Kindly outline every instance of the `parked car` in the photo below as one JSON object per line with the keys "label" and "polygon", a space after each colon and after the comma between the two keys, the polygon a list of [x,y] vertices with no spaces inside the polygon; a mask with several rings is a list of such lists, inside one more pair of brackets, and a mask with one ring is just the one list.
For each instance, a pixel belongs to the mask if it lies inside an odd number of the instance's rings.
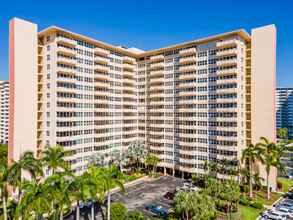
{"label": "parked car", "polygon": [[181,187],[177,187],[175,191],[177,192],[182,191],[187,191],[187,188]]}
{"label": "parked car", "polygon": [[177,193],[174,191],[170,191],[166,193],[165,198],[170,199],[172,199],[177,196]]}
{"label": "parked car", "polygon": [[91,199],[87,199],[86,207],[90,207],[92,204],[93,203]]}
{"label": "parked car", "polygon": [[270,209],[268,209],[268,210],[262,213],[261,216],[266,219],[270,218],[268,219],[281,220],[286,219],[286,216],[285,215],[280,213],[281,212],[274,211]]}
{"label": "parked car", "polygon": [[293,211],[291,210],[285,209],[287,208],[280,208],[276,210],[278,212],[285,215],[287,218],[293,218]]}
{"label": "parked car", "polygon": [[83,209],[85,206],[85,204],[80,202],[79,205],[80,209]]}
{"label": "parked car", "polygon": [[147,210],[155,213],[159,215],[159,216],[163,216],[167,214],[167,212],[162,206],[156,205],[148,205],[146,208]]}
{"label": "parked car", "polygon": [[288,202],[284,203],[281,203],[276,206],[278,208],[285,208],[291,210],[293,210],[293,204]]}
{"label": "parked car", "polygon": [[292,199],[293,199],[293,193],[286,193],[283,197],[285,198]]}

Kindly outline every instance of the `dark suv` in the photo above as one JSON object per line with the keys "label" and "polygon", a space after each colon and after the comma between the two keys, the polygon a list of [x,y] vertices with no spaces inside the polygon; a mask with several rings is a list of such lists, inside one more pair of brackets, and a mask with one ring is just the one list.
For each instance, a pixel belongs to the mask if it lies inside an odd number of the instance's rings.
{"label": "dark suv", "polygon": [[166,193],[165,198],[170,199],[174,199],[172,198],[176,197],[176,192],[172,191],[170,191]]}

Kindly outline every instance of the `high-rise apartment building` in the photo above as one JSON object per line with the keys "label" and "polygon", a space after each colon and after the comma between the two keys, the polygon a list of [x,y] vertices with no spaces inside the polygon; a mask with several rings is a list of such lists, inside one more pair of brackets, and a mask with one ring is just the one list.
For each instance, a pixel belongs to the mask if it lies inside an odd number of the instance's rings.
{"label": "high-rise apartment building", "polygon": [[[239,166],[243,149],[250,143],[258,142],[260,136],[265,136],[271,141],[275,141],[275,50],[276,30],[274,25],[253,29],[251,37],[244,29],[147,52],[134,48],[117,47],[53,26],[40,32],[37,31],[37,25],[16,18],[10,21],[10,80],[11,92],[9,158],[17,158],[22,151],[30,149],[40,156],[44,146],[60,144],[66,149],[74,150],[76,154],[69,159],[75,171],[87,169],[89,156],[96,152],[100,152],[110,155],[114,149],[126,149],[131,141],[138,139],[145,141],[151,152],[161,159],[159,166],[164,172],[185,174],[196,173],[204,176],[204,160],[217,161],[227,158],[232,166]],[[258,164],[253,170],[265,177],[264,168]],[[272,170],[270,178],[276,178],[276,170]],[[275,188],[276,181],[269,181]],[[218,178],[225,178],[220,173]]]}
{"label": "high-rise apartment building", "polygon": [[0,143],[8,143],[9,131],[9,82],[7,81],[4,81],[0,82],[0,124]]}
{"label": "high-rise apartment building", "polygon": [[293,133],[293,88],[277,88],[276,91],[276,128],[278,129],[286,127],[290,129],[287,135],[290,139]]}

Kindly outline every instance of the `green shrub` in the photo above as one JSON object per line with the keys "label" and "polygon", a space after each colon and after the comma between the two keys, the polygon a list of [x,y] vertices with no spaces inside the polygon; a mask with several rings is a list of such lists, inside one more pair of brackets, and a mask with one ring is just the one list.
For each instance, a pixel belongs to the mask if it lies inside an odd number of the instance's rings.
{"label": "green shrub", "polygon": [[223,200],[227,200],[227,195],[223,193],[220,195],[220,198]]}
{"label": "green shrub", "polygon": [[164,175],[161,175],[163,174],[158,173],[154,176],[154,178],[158,178]]}
{"label": "green shrub", "polygon": [[279,181],[277,181],[277,187],[282,190],[283,190],[283,182]]}
{"label": "green shrub", "polygon": [[211,195],[211,190],[209,189],[203,189],[199,192],[201,192],[201,194],[206,195]]}
{"label": "green shrub", "polygon": [[110,219],[113,220],[124,220],[125,218],[126,213],[127,209],[127,208],[124,204],[120,203],[114,203],[116,204],[111,204],[110,209]]}
{"label": "green shrub", "polygon": [[251,204],[252,207],[258,209],[263,209],[263,204],[254,202],[254,203]]}
{"label": "green shrub", "polygon": [[246,198],[245,196],[245,200],[252,201],[254,200],[252,198],[247,196]]}
{"label": "green shrub", "polygon": [[143,175],[140,173],[136,174],[133,174],[133,176],[137,179],[141,178]]}
{"label": "green shrub", "polygon": [[242,199],[238,202],[246,206],[248,206],[252,203],[251,202],[245,199]]}

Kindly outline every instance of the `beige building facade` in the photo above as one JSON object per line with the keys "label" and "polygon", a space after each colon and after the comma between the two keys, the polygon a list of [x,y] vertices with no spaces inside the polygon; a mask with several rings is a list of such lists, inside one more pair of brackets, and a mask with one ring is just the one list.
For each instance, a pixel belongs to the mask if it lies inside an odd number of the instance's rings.
{"label": "beige building facade", "polygon": [[[257,143],[260,136],[265,136],[273,142],[275,137],[275,47],[276,31],[274,25],[253,29],[251,37],[244,29],[147,52],[122,46],[116,47],[54,26],[37,33],[37,25],[18,19],[13,19],[10,23],[10,80],[11,86],[10,101],[10,123],[9,158],[15,158],[24,148],[34,150],[37,156],[41,156],[44,146],[60,144],[66,149],[74,150],[75,154],[69,160],[75,173],[87,169],[89,157],[96,152],[105,153],[108,157],[114,149],[126,149],[132,140],[139,139],[145,141],[151,152],[161,159],[159,166],[163,172],[182,175],[194,173],[205,175],[203,163],[207,160],[218,162],[226,157],[232,166],[238,167],[243,150],[248,143]],[[266,176],[260,169],[256,167],[256,171]],[[271,178],[277,178],[272,170]],[[270,181],[274,189],[276,181]],[[29,131],[25,124],[31,126]],[[225,178],[219,174],[218,178]]]}

